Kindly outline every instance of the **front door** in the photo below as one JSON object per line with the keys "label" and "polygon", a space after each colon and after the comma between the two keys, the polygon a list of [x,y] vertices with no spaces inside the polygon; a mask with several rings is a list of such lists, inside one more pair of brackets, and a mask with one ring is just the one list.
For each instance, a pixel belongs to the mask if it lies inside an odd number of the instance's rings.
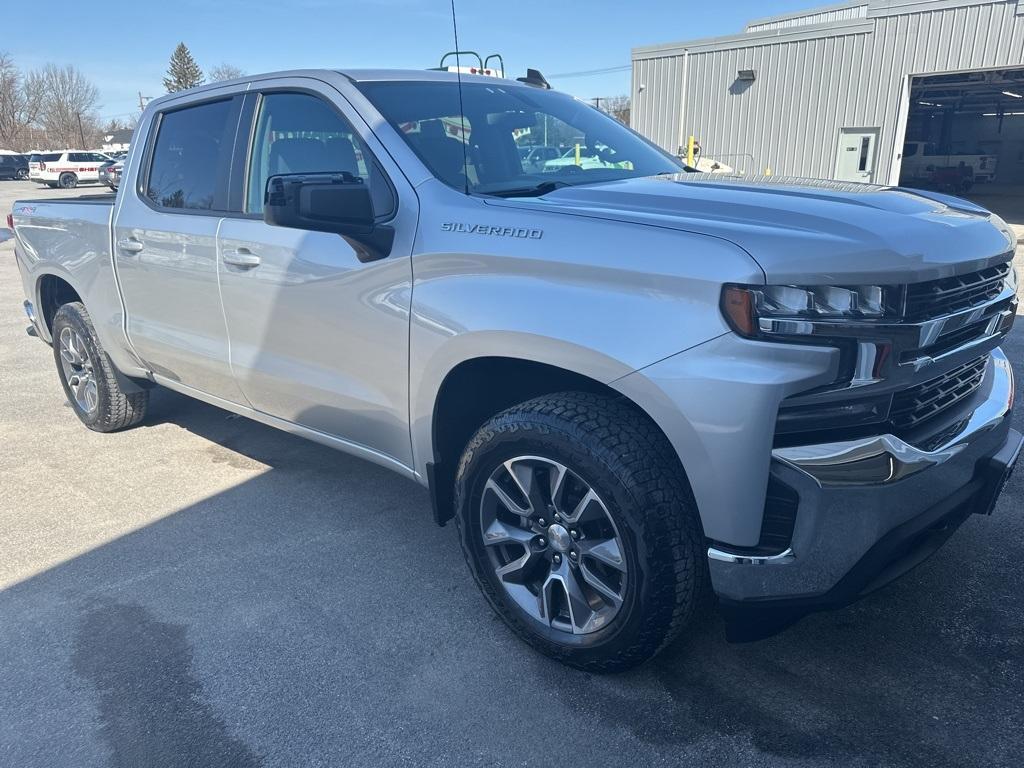
{"label": "front door", "polygon": [[835,179],[845,181],[871,183],[874,179],[876,155],[876,146],[878,138],[878,129],[845,129],[841,130],[837,157]]}
{"label": "front door", "polygon": [[114,252],[126,310],[128,335],[137,353],[154,373],[210,395],[238,403],[245,403],[229,366],[227,338],[217,279],[217,232],[226,203],[227,179],[240,100],[229,97],[162,113],[154,121],[155,138],[147,152],[138,190],[126,183],[115,214]]}
{"label": "front door", "polygon": [[[411,292],[411,240],[415,227],[415,203],[399,207],[397,193],[369,148],[338,106],[339,96],[315,81],[303,81],[301,90],[269,90],[258,96],[243,215],[224,218],[219,235],[220,282],[229,337],[232,368],[248,401],[260,411],[370,449],[408,466],[412,464],[408,418],[408,345]],[[341,235],[272,226],[262,221],[263,195],[270,175],[347,171],[369,185],[377,218],[394,220],[397,241],[388,258],[369,260]]]}

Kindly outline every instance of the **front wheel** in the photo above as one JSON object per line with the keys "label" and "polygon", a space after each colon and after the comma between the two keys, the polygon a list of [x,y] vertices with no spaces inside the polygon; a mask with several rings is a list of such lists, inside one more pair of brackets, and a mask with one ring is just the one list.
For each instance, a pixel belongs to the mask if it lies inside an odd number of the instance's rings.
{"label": "front wheel", "polygon": [[90,429],[100,432],[111,432],[131,426],[141,421],[148,405],[149,391],[126,393],[121,389],[109,358],[103,353],[88,312],[79,301],[60,306],[52,323],[54,357],[60,379],[69,403],[80,420]]}
{"label": "front wheel", "polygon": [[652,657],[683,630],[708,591],[701,527],[688,483],[667,440],[647,418],[619,399],[586,393],[570,392],[536,398],[495,416],[478,431],[465,450],[456,476],[456,514],[463,550],[478,585],[493,608],[518,635],[540,651],[567,664],[592,671],[610,672],[627,669]]}

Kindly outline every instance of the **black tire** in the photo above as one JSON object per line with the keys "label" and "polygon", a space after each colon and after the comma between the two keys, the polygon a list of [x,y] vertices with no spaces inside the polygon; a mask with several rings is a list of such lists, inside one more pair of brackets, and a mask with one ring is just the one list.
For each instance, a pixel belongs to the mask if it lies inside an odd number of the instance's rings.
{"label": "black tire", "polygon": [[17,173],[17,180],[24,180],[28,178],[29,174],[28,169],[19,169]]}
{"label": "black tire", "polygon": [[71,189],[76,187],[78,183],[78,178],[74,173],[67,172],[60,174],[57,184],[62,189]]}
{"label": "black tire", "polygon": [[[502,412],[482,426],[467,445],[457,470],[455,491],[456,519],[463,551],[478,586],[495,611],[524,640],[542,653],[574,667],[596,672],[613,672],[628,669],[650,659],[681,633],[705,602],[709,592],[704,538],[692,492],[672,447],[653,423],[620,398],[580,392],[566,392],[536,398]],[[512,457],[526,455],[552,459],[571,469],[605,500],[608,512],[621,536],[629,575],[621,607],[607,625],[588,634],[571,634],[545,625],[522,609],[499,582],[483,542],[480,506],[484,487],[494,470]]]}
{"label": "black tire", "polygon": [[[121,389],[110,361],[103,352],[90,317],[83,304],[77,301],[60,306],[53,320],[53,351],[58,374],[69,403],[82,423],[90,429],[99,432],[112,432],[135,425],[143,419],[148,405],[149,392],[145,390],[128,394]],[[88,357],[93,377],[97,386],[97,405],[90,412],[80,405],[72,391],[61,355],[61,334],[66,327],[78,335],[84,344],[84,354]]]}

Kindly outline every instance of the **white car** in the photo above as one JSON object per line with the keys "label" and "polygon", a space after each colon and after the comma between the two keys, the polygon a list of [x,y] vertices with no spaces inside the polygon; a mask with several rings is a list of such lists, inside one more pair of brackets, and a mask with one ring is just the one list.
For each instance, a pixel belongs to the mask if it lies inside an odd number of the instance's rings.
{"label": "white car", "polygon": [[112,159],[103,153],[73,150],[66,150],[59,152],[46,153],[34,155],[30,164],[29,179],[53,187],[68,189],[76,187],[79,183],[99,183],[99,167]]}
{"label": "white car", "polygon": [[598,168],[619,168],[630,169],[632,164],[627,161],[619,163],[604,159],[597,154],[607,149],[602,144],[593,149],[583,145],[578,145],[569,149],[560,157],[544,162],[543,167],[544,172],[564,172],[569,168],[574,166],[582,170],[588,170]]}

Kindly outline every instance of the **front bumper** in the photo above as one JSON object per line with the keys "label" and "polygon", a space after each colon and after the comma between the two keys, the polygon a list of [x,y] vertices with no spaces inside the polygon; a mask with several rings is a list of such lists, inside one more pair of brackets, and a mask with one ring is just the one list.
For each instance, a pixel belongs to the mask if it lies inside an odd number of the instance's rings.
{"label": "front bumper", "polygon": [[800,502],[790,548],[769,558],[713,546],[709,551],[709,567],[733,639],[753,639],[773,633],[808,612],[846,604],[900,576],[934,551],[971,513],[989,513],[1022,444],[1021,434],[1009,428],[1014,388],[1012,368],[1000,349],[991,352],[986,381],[969,414],[950,426],[943,443],[927,452],[890,435],[841,442],[773,450],[771,477],[795,491]]}

